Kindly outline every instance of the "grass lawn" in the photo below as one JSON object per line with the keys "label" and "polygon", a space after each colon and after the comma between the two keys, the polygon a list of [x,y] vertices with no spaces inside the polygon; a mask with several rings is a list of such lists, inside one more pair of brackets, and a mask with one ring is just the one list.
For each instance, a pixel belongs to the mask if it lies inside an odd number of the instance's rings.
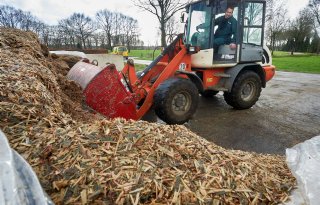
{"label": "grass lawn", "polygon": [[320,74],[320,56],[307,54],[296,54],[292,56],[287,52],[275,52],[273,58],[273,64],[275,65],[277,70],[284,71],[297,72],[312,73],[316,73]]}
{"label": "grass lawn", "polygon": [[[161,51],[159,50],[131,50],[129,54],[130,57],[136,57],[142,60],[153,60],[153,52],[154,54],[154,58],[156,58],[159,54],[160,56]],[[135,69],[136,71],[140,71],[144,70],[147,66],[148,65],[138,64],[135,63]]]}
{"label": "grass lawn", "polygon": [[154,58],[156,58],[159,54],[160,56],[161,51],[159,50],[155,50],[155,53],[154,50],[131,50],[129,54],[129,56],[133,57],[137,57],[142,60],[153,60],[153,51],[154,53]]}
{"label": "grass lawn", "polygon": [[135,69],[136,71],[140,71],[144,70],[147,66],[148,65],[138,64],[134,64]]}

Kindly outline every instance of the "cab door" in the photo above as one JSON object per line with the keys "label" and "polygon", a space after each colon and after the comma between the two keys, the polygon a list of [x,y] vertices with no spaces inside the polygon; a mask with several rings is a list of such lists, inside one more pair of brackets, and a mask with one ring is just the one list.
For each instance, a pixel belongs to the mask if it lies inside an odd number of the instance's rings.
{"label": "cab door", "polygon": [[242,33],[242,42],[240,50],[240,62],[262,62],[263,50],[264,35],[265,15],[266,6],[265,1],[245,1],[243,5],[242,12],[242,26],[243,24],[241,35]]}

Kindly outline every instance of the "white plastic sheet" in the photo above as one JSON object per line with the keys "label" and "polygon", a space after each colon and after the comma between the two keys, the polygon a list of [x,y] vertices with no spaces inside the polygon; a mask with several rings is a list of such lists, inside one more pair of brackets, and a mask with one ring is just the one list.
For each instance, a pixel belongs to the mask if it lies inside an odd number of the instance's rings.
{"label": "white plastic sheet", "polygon": [[286,150],[287,163],[293,174],[296,177],[298,185],[298,189],[293,191],[291,198],[291,201],[286,204],[294,205],[303,204],[318,205],[320,202],[320,136],[318,136],[313,138],[302,143],[298,144],[291,148]]}
{"label": "white plastic sheet", "polygon": [[31,167],[18,153],[11,149],[8,142],[6,136],[0,131],[0,205],[46,205],[53,204],[52,202],[43,191],[41,186],[36,175],[33,171]]}
{"label": "white plastic sheet", "polygon": [[58,55],[69,55],[78,56],[82,58],[87,58],[85,53],[78,51],[69,51],[62,50],[58,51],[50,51],[50,53],[54,53]]}

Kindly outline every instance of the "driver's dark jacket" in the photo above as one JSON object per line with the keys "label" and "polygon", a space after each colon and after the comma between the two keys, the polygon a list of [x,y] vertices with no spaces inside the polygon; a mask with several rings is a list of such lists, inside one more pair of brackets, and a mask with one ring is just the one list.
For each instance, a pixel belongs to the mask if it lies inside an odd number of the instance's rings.
{"label": "driver's dark jacket", "polygon": [[236,43],[236,38],[237,24],[237,20],[232,16],[228,19],[225,18],[225,16],[219,16],[215,21],[215,25],[219,26],[218,27],[215,33],[214,37],[217,38],[223,38],[225,39],[227,43]]}

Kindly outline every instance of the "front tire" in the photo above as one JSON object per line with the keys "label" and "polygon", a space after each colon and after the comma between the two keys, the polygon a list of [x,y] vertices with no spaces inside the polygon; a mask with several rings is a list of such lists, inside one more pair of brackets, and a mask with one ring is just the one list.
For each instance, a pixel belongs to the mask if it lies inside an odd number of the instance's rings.
{"label": "front tire", "polygon": [[159,118],[168,124],[182,124],[188,121],[192,117],[196,110],[198,105],[199,97],[198,90],[194,84],[190,80],[186,79],[178,78],[171,78],[161,83],[155,92],[154,99],[154,108],[156,113]]}
{"label": "front tire", "polygon": [[261,80],[258,74],[252,71],[244,71],[239,74],[236,79],[233,85],[231,92],[225,92],[224,94],[224,98],[227,103],[228,104],[236,109],[247,109],[253,106],[257,101],[260,96],[261,90],[262,85]]}

